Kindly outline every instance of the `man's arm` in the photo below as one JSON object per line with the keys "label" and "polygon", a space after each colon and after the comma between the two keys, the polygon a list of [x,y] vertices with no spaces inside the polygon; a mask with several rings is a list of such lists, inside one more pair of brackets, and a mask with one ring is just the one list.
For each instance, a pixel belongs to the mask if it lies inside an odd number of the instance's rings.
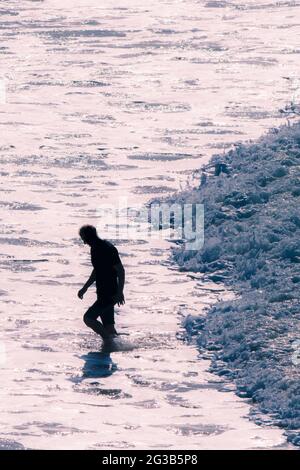
{"label": "man's arm", "polygon": [[124,304],[125,302],[123,291],[125,282],[125,270],[122,263],[120,261],[118,264],[114,265],[114,269],[115,269],[117,273],[118,283],[118,288],[117,293],[115,297],[115,301],[120,305]]}
{"label": "man's arm", "polygon": [[84,295],[90,286],[95,282],[96,278],[96,272],[94,268],[89,278],[82,288],[78,292],[78,296],[81,300],[82,299]]}

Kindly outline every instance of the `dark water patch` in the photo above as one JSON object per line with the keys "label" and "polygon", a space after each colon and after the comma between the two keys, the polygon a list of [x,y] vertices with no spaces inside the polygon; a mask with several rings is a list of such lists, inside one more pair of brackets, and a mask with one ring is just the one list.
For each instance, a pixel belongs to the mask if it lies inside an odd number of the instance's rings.
{"label": "dark water patch", "polygon": [[47,345],[36,345],[28,343],[24,343],[23,345],[22,343],[22,348],[32,350],[37,350],[43,352],[55,352],[54,349]]}
{"label": "dark water patch", "polygon": [[185,408],[192,408],[197,409],[201,406],[194,405],[190,403],[182,397],[174,394],[170,394],[166,396],[166,401],[172,406],[177,406]]}
{"label": "dark water patch", "polygon": [[107,167],[111,170],[117,171],[118,170],[130,170],[139,169],[139,166],[135,165],[132,165],[120,164],[118,165],[110,165]]}
{"label": "dark water patch", "polygon": [[170,103],[161,103],[138,101],[134,101],[127,104],[126,107],[128,109],[143,111],[150,111],[159,112],[174,113],[190,111],[191,107],[189,104],[172,102]]}
{"label": "dark water patch", "polygon": [[46,49],[46,52],[51,52],[49,53],[56,52],[62,52],[64,53],[69,52],[69,48],[68,47],[64,47],[62,46],[60,47],[54,47]]}
{"label": "dark water patch", "polygon": [[94,445],[89,447],[90,450],[102,448],[100,449],[133,449],[136,447],[131,441],[130,443],[125,441],[110,441],[106,442],[103,442],[95,444]]}
{"label": "dark water patch", "polygon": [[186,159],[198,158],[198,156],[195,156],[191,154],[173,153],[156,153],[144,152],[146,153],[138,154],[133,154],[128,156],[128,159],[136,160],[155,161],[172,161]]}
{"label": "dark water patch", "polygon": [[[149,445],[149,448],[152,449],[161,449],[162,447],[162,445],[160,444],[157,444],[153,445]],[[172,444],[170,444],[164,443],[163,446],[164,449],[167,449],[172,447]]]}
{"label": "dark water patch", "polygon": [[53,39],[66,39],[73,38],[96,37],[126,37],[125,33],[118,31],[111,30],[91,29],[87,29],[85,30],[81,29],[77,30],[73,29],[67,30],[69,29],[60,29],[62,30],[57,29],[57,30],[48,31],[44,31],[38,34],[40,34],[49,36]]}
{"label": "dark water patch", "polygon": [[16,121],[2,121],[4,122],[0,122],[0,125],[3,126],[17,126],[15,127],[22,126],[32,126],[32,124],[28,122]]}
{"label": "dark water patch", "polygon": [[13,440],[0,438],[0,450],[25,450],[25,448],[22,444],[18,442]]}
{"label": "dark water patch", "polygon": [[230,62],[233,63],[251,65],[259,65],[267,67],[268,66],[272,66],[278,64],[278,60],[274,58],[254,57],[253,58],[239,59]]}
{"label": "dark water patch", "polygon": [[47,340],[58,341],[62,339],[62,338],[67,339],[67,337],[72,337],[73,335],[73,333],[69,332],[59,332],[61,333],[52,332],[48,330],[44,331],[43,329],[43,331],[37,334],[33,334],[32,337],[37,338],[40,340]]}
{"label": "dark water patch", "polygon": [[219,149],[226,149],[231,147],[235,145],[237,143],[235,142],[219,142],[221,143],[216,143],[206,144],[205,146],[206,148]]}
{"label": "dark water patch", "polygon": [[0,15],[4,16],[8,15],[9,16],[18,16],[19,14],[20,13],[14,10],[4,9],[1,8],[0,11]]}
{"label": "dark water patch", "polygon": [[38,374],[46,376],[51,375],[56,375],[56,373],[54,372],[47,371],[39,369],[38,369],[33,368],[29,369],[25,372]]}
{"label": "dark water patch", "polygon": [[197,130],[196,134],[214,135],[243,135],[243,132],[239,131],[235,131],[227,129],[213,129],[209,130],[201,131]]}
{"label": "dark water patch", "polygon": [[74,139],[91,138],[92,136],[91,134],[85,133],[74,133],[56,134],[52,133],[45,136],[45,139],[48,139],[58,141],[63,141],[69,139]]}
{"label": "dark water patch", "polygon": [[120,389],[108,389],[97,386],[101,384],[94,382],[82,387],[74,386],[74,390],[77,392],[95,396],[100,396],[108,398],[114,400],[125,399],[132,398],[132,397],[129,393],[124,392]]}
{"label": "dark water patch", "polygon": [[15,273],[20,272],[32,272],[36,271],[36,268],[32,266],[24,264],[16,263],[12,264],[11,262],[1,262],[0,265],[2,269],[5,269]]}
{"label": "dark water patch", "polygon": [[227,109],[225,112],[226,115],[231,117],[246,118],[251,119],[251,121],[261,119],[265,119],[277,117],[281,117],[279,112],[271,112],[263,110],[252,108],[241,107],[237,106],[236,109],[230,109],[227,105]]}
{"label": "dark water patch", "polygon": [[41,393],[31,393],[33,394],[25,393],[10,393],[11,396],[20,397],[32,397],[37,398],[35,397],[44,398],[53,398],[53,395],[49,394]]}
{"label": "dark water patch", "polygon": [[[220,64],[220,57],[211,56],[208,56],[204,57],[196,57],[189,59],[189,62],[195,64]],[[222,64],[226,63],[230,63],[230,59],[227,57],[223,58],[222,56]]]}
{"label": "dark water patch", "polygon": [[94,26],[96,26],[102,24],[98,21],[96,20],[84,20],[86,21],[79,22],[75,22],[75,24],[80,26],[81,27],[85,25]]}
{"label": "dark water patch", "polygon": [[177,31],[173,29],[167,28],[150,28],[149,31],[155,34],[164,34],[168,35],[175,34],[182,34],[182,31]]}
{"label": "dark water patch", "polygon": [[92,93],[84,91],[69,91],[71,92],[67,92],[66,91],[65,96],[74,95],[92,95]]}
{"label": "dark water patch", "polygon": [[160,407],[159,403],[155,400],[153,399],[149,399],[151,400],[147,400],[131,403],[130,404],[130,405],[136,408],[147,409],[155,409],[160,408]]}
{"label": "dark water patch", "polygon": [[[141,245],[147,244],[149,242],[146,240],[141,240],[123,239],[118,239],[110,238],[110,240],[113,244],[120,245]],[[125,256],[124,252],[123,254],[122,252],[122,256]]]}
{"label": "dark water patch", "polygon": [[23,424],[14,426],[14,429],[20,431],[24,430],[25,431],[29,430],[29,428],[36,428],[40,430],[49,435],[67,435],[77,433],[81,433],[85,432],[73,427],[64,426],[60,423],[56,422],[45,422],[34,421],[28,422]]}
{"label": "dark water patch", "polygon": [[163,391],[170,391],[178,393],[185,393],[190,391],[191,390],[201,390],[212,389],[221,390],[222,386],[222,384],[204,384],[192,382],[163,382],[159,383],[153,383],[153,387],[158,390]]}
{"label": "dark water patch", "polygon": [[[38,164],[46,169],[53,168],[66,168],[75,167],[80,168],[88,166],[89,168],[94,167],[101,168],[101,170],[106,169],[107,165],[103,160],[103,155],[98,155],[86,153],[80,153],[72,155],[72,154],[55,157],[51,155],[45,155],[45,154],[25,156],[21,157],[17,156],[13,159],[14,164],[24,168],[25,165],[31,165]],[[69,135],[56,140],[64,140],[68,141],[75,138],[87,137],[85,135]],[[52,185],[57,183],[48,181],[37,181],[36,184],[54,186]],[[1,163],[10,165],[12,164],[12,159],[3,157],[1,159]],[[78,145],[73,143],[69,146],[77,146]],[[68,146],[70,142],[65,142],[65,145]],[[33,180],[31,184],[35,184]]]}
{"label": "dark water patch", "polygon": [[32,171],[24,170],[19,170],[14,173],[14,175],[20,177],[18,176],[33,177],[42,177],[53,178],[53,174],[45,172],[39,172],[31,170]]}
{"label": "dark water patch", "polygon": [[[185,436],[200,435],[207,436],[214,435],[218,435],[222,434],[230,429],[230,428],[223,426],[214,425],[214,424],[209,425],[201,424],[194,425],[190,425],[174,426],[168,426],[166,429],[178,435]],[[161,426],[153,425],[153,427],[159,427]]]}
{"label": "dark water patch", "polygon": [[62,258],[61,259],[57,259],[56,261],[57,263],[66,265],[70,264],[70,261],[66,259]]}
{"label": "dark water patch", "polygon": [[26,326],[30,324],[31,322],[30,320],[16,319],[15,322],[15,324],[17,328]]}
{"label": "dark water patch", "polygon": [[232,7],[238,10],[260,10],[275,9],[285,7],[296,7],[300,5],[297,1],[293,0],[290,0],[286,1],[277,1],[273,3],[263,3],[259,4],[251,3],[244,3],[240,4],[232,5]]}
{"label": "dark water patch", "polygon": [[32,189],[32,192],[48,193],[51,192],[50,188],[55,188],[57,187],[59,183],[56,181],[49,181],[48,179],[46,180],[41,181],[34,180],[30,181],[30,185],[43,188],[44,187],[48,189]]}
{"label": "dark water patch", "polygon": [[105,124],[109,124],[114,121],[116,121],[116,120],[113,116],[107,115],[86,115],[82,117],[81,121],[84,122],[91,124],[100,124],[98,123]]}
{"label": "dark water patch", "polygon": [[142,51],[138,53],[132,53],[122,54],[118,55],[118,58],[124,59],[128,59],[140,57],[147,56],[151,56],[158,55],[154,52],[150,51]]}
{"label": "dark water patch", "polygon": [[134,425],[130,423],[121,423],[123,424],[115,423],[106,422],[103,424],[107,425],[117,427],[119,428],[120,426],[125,429],[128,430],[134,430],[139,429],[142,427],[139,425]]}
{"label": "dark water patch", "polygon": [[63,202],[66,206],[71,207],[80,208],[85,207],[88,205],[85,203],[67,203],[63,201]]}
{"label": "dark water patch", "polygon": [[109,86],[109,84],[107,83],[94,80],[85,80],[87,81],[79,80],[73,80],[70,84],[70,86],[77,87],[86,87],[90,88],[95,87],[102,87]]}
{"label": "dark water patch", "polygon": [[204,6],[208,8],[223,8],[231,5],[231,3],[226,1],[219,0],[217,1],[210,1],[206,2]]}
{"label": "dark water patch", "polygon": [[37,211],[45,209],[46,208],[33,204],[18,202],[6,202],[0,201],[0,207],[4,207],[9,209],[10,210],[30,211]]}
{"label": "dark water patch", "polygon": [[280,53],[285,54],[298,54],[300,53],[300,49],[292,48],[288,48],[290,49],[284,49],[280,51]]}
{"label": "dark water patch", "polygon": [[13,237],[8,238],[4,237],[0,237],[0,244],[16,245],[27,246],[41,246],[58,247],[62,247],[63,245],[54,242],[46,241],[40,241],[22,237],[16,238],[11,238]]}
{"label": "dark water patch", "polygon": [[[32,284],[40,285],[53,286],[66,286],[66,283],[59,282],[51,279],[43,280],[36,279],[32,280],[27,280],[23,279],[22,281],[25,283]],[[41,275],[40,277],[42,277]]]}
{"label": "dark water patch", "polygon": [[[26,83],[26,87],[25,89],[30,89],[27,87],[40,86],[47,86],[45,87],[54,86],[59,86],[63,87],[66,85],[61,81],[49,80],[45,80],[41,81],[30,81]],[[23,89],[25,88],[21,88]]]}
{"label": "dark water patch", "polygon": [[148,49],[159,50],[157,51],[164,49],[171,49],[171,48],[175,49],[180,48],[180,44],[182,44],[182,42],[171,41],[149,40],[150,41],[145,40],[147,41],[136,42],[138,43],[115,44],[108,44],[105,46],[110,48],[127,49],[141,49],[143,50]]}
{"label": "dark water patch", "polygon": [[187,135],[185,136],[194,135],[243,135],[243,132],[237,130],[225,129],[219,129],[217,128],[209,129],[207,125],[206,127],[201,125],[195,124],[195,125],[200,127],[201,128],[181,129],[167,129],[164,134],[171,135]]}
{"label": "dark water patch", "polygon": [[141,194],[148,194],[165,193],[169,193],[172,191],[174,191],[174,188],[172,188],[165,186],[136,186],[134,189],[134,193]]}
{"label": "dark water patch", "polygon": [[3,145],[1,146],[0,147],[0,151],[4,151],[6,152],[16,148],[14,145]]}

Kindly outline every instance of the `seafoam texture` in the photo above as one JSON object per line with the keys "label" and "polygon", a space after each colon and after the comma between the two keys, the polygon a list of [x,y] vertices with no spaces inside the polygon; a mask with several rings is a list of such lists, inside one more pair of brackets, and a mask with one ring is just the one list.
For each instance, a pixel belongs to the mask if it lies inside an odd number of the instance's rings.
{"label": "seafoam texture", "polygon": [[300,185],[300,122],[290,127],[286,126],[273,130],[256,142],[239,144],[225,155],[217,155],[203,168],[201,188],[184,192],[179,195],[180,201],[199,202],[205,205],[205,242],[202,251],[188,251],[179,246],[174,251],[174,256],[182,269],[203,273],[205,278],[231,286],[236,293],[235,299],[228,301],[220,301],[208,310],[206,318],[190,316],[186,322],[187,331],[197,339],[199,348],[212,351],[212,370],[223,376],[236,382],[237,392],[240,396],[250,397],[257,407],[252,411],[257,420],[264,419],[256,410],[269,414],[272,421],[288,430],[288,438],[295,444],[300,444],[300,366],[297,354],[297,343],[299,336],[300,239],[299,234],[300,222],[299,207]]}

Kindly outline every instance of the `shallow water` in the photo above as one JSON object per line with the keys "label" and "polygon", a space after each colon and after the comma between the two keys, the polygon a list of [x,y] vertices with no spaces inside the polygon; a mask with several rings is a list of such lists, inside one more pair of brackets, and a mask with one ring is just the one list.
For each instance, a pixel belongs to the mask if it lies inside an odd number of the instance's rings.
{"label": "shallow water", "polygon": [[119,7],[112,1],[86,0],[62,3],[55,0],[40,2],[8,1],[0,11],[1,39],[1,75],[6,84],[6,102],[0,105],[0,149],[2,181],[0,199],[1,232],[0,236],[1,300],[1,365],[2,371],[0,448],[162,448],[178,449],[235,448],[270,448],[287,446],[282,431],[268,426],[258,427],[247,419],[249,405],[225,389],[220,379],[206,372],[210,362],[198,359],[196,348],[181,341],[181,319],[188,313],[195,314],[227,293],[202,291],[196,281],[177,271],[168,260],[169,246],[167,242],[117,242],[127,272],[126,305],[118,309],[117,322],[120,331],[130,335],[121,337],[125,351],[101,353],[101,343],[82,323],[82,315],[94,298],[92,289],[81,303],[75,296],[90,271],[88,252],[78,241],[77,231],[80,224],[97,221],[98,207],[105,202],[116,202],[120,195],[129,197],[129,201],[144,203],[153,196],[169,194],[176,189],[215,152],[227,148],[237,141],[257,137],[264,130],[281,122],[278,110],[295,95],[299,48],[297,34],[299,2],[250,2],[154,1],[150,4],[129,0]]}

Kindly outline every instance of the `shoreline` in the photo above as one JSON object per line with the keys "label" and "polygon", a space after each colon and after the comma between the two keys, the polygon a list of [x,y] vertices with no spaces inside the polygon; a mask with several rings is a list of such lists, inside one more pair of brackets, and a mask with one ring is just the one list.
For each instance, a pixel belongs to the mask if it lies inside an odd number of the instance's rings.
{"label": "shoreline", "polygon": [[297,358],[300,314],[299,310],[300,254],[299,230],[300,218],[297,205],[300,194],[300,121],[292,125],[273,129],[254,142],[240,144],[223,155],[214,155],[208,163],[202,167],[202,176],[199,188],[186,190],[172,197],[172,202],[188,202],[203,203],[205,208],[205,241],[201,252],[184,250],[180,245],[172,249],[172,256],[182,271],[200,273],[204,280],[220,283],[235,294],[234,299],[219,302],[206,309],[206,317],[189,315],[185,325],[189,337],[195,339],[200,352],[211,355],[210,371],[234,383],[238,397],[251,399],[252,409],[251,416],[257,423],[271,424],[284,428],[288,442],[300,446],[300,413],[299,409],[300,365]]}

